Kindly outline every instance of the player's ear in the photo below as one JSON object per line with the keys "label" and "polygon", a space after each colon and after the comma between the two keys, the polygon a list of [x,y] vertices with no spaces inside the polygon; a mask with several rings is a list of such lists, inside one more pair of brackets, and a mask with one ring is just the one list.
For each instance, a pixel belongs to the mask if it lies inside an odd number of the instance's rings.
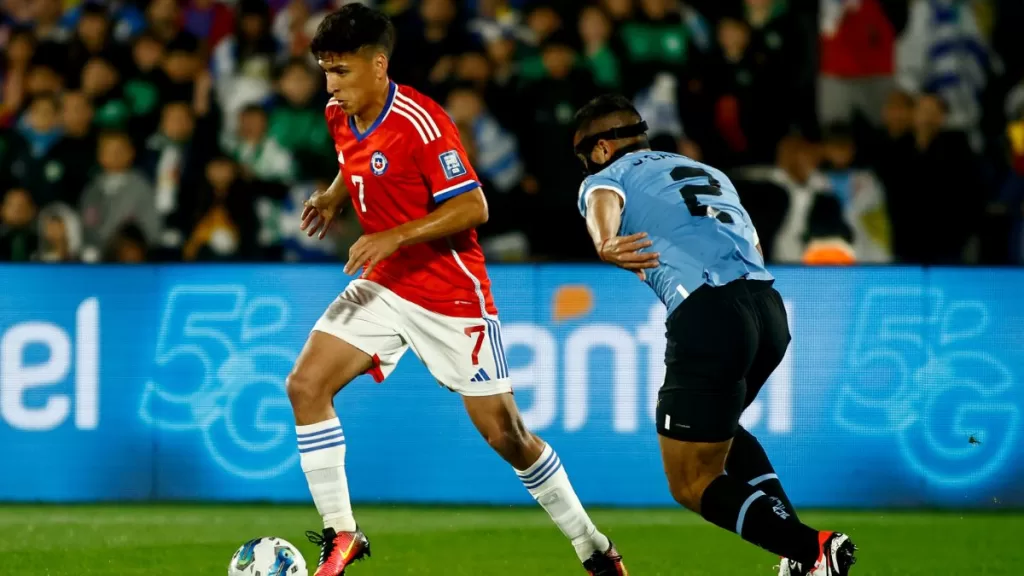
{"label": "player's ear", "polygon": [[380,79],[387,78],[388,58],[383,52],[378,52],[373,61],[375,74]]}

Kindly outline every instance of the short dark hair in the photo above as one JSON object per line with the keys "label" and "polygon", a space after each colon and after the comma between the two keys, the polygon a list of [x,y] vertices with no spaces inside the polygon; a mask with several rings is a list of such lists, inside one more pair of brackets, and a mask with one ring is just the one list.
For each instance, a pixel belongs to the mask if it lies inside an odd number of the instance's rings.
{"label": "short dark hair", "polygon": [[264,106],[258,103],[248,103],[242,107],[240,111],[240,115],[255,113],[258,113],[266,118],[268,116],[267,111]]}
{"label": "short dark hair", "polygon": [[165,49],[167,54],[178,52],[187,53],[191,55],[195,55],[199,48],[199,42],[197,38],[191,34],[186,32],[179,33],[179,34],[167,44]]}
{"label": "short dark hair", "polygon": [[109,20],[109,14],[107,8],[99,1],[90,0],[81,5],[81,15],[96,15],[101,16]]}
{"label": "short dark hair", "polygon": [[130,146],[134,149],[134,144],[130,136],[126,131],[118,129],[109,129],[101,132],[98,137],[98,140],[118,140],[122,141]]}
{"label": "short dark hair", "polygon": [[378,47],[390,58],[394,48],[396,34],[393,23],[384,13],[359,3],[351,3],[328,15],[319,25],[310,46],[310,51],[316,56],[325,53],[335,53],[339,54],[354,53],[366,47]]}
{"label": "short dark hair", "polygon": [[292,57],[278,66],[274,72],[274,76],[275,80],[279,80],[282,78],[293,69],[299,69],[310,75],[314,75],[316,73],[305,58]]}
{"label": "short dark hair", "polygon": [[50,92],[43,92],[45,93],[38,94],[32,97],[29,104],[30,107],[38,102],[47,102],[59,112],[61,109],[61,101],[57,94]]}
{"label": "short dark hair", "polygon": [[597,121],[612,115],[621,115],[635,121],[640,121],[642,117],[627,97],[617,94],[606,94],[594,98],[576,112],[574,119],[575,132],[586,134]]}

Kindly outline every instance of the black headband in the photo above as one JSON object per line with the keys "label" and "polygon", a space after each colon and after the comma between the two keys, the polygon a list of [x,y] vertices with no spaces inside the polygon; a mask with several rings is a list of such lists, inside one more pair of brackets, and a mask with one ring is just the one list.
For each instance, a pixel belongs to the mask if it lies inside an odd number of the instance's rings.
{"label": "black headband", "polygon": [[648,129],[648,125],[644,120],[638,123],[627,126],[614,128],[590,135],[582,139],[574,148],[576,154],[588,158],[593,147],[601,140],[615,140],[634,137],[642,135],[646,133]]}

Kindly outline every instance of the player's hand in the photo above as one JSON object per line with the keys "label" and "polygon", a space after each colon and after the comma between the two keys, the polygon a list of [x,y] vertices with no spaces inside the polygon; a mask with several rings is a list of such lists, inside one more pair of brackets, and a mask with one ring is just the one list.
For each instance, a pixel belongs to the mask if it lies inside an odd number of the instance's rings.
{"label": "player's hand", "polygon": [[656,268],[659,264],[658,259],[660,255],[654,252],[646,253],[640,251],[653,245],[647,238],[647,233],[642,232],[623,237],[619,236],[606,239],[599,246],[598,253],[601,260],[633,272],[642,280],[646,280],[646,269]]}
{"label": "player's hand", "polygon": [[300,229],[307,232],[310,238],[319,232],[318,239],[324,239],[341,207],[342,195],[332,192],[329,188],[325,190],[318,190],[305,202]]}
{"label": "player's hand", "polygon": [[350,275],[354,274],[365,265],[367,266],[362,276],[368,276],[375,266],[380,262],[395,252],[400,247],[400,241],[397,235],[391,230],[362,236],[349,248],[349,259],[344,270],[346,274]]}

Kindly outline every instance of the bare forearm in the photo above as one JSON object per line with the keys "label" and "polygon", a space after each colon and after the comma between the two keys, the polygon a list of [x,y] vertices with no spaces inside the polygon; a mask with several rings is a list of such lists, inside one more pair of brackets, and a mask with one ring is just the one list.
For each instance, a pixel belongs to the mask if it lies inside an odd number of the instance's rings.
{"label": "bare forearm", "polygon": [[620,226],[622,205],[619,197],[612,192],[603,190],[596,190],[588,201],[587,216],[587,227],[595,246],[599,248],[602,242],[617,235]]}
{"label": "bare forearm", "polygon": [[327,191],[332,194],[338,194],[340,199],[346,199],[350,196],[350,191],[345,183],[343,174],[341,170],[339,170],[335,178],[329,187]]}
{"label": "bare forearm", "polygon": [[398,235],[400,246],[406,246],[436,240],[479,226],[487,221],[487,207],[481,190],[479,189],[461,195],[445,202],[425,217],[402,224],[394,229]]}

